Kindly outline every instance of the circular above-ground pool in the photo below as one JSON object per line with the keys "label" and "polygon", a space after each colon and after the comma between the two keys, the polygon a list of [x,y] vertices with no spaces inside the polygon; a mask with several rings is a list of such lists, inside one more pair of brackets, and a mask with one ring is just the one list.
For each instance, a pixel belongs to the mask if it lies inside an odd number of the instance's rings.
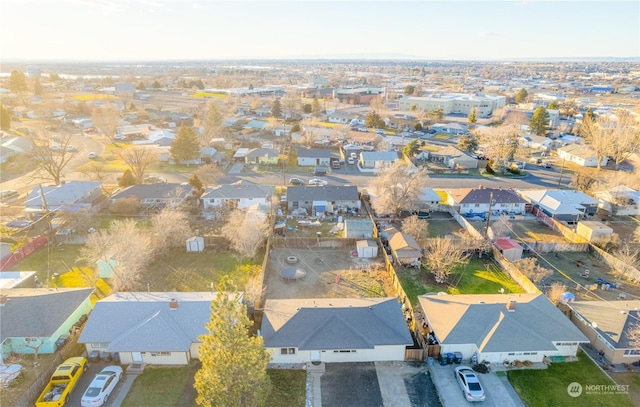
{"label": "circular above-ground pool", "polygon": [[301,279],[306,276],[306,271],[300,268],[296,267],[285,267],[287,268],[282,268],[280,273],[281,277],[285,279],[286,280],[297,280]]}
{"label": "circular above-ground pool", "polygon": [[298,262],[300,260],[295,256],[289,256],[286,258],[286,262],[289,264],[294,264]]}

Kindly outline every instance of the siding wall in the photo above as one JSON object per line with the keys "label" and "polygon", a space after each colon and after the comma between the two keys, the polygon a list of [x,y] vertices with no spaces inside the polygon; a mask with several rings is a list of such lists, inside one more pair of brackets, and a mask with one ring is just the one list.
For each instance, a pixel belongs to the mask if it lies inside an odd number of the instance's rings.
{"label": "siding wall", "polygon": [[[350,353],[336,352],[329,350],[320,351],[320,355],[321,361],[330,363],[339,362],[358,362],[381,361],[404,361],[406,345],[397,345],[395,346],[379,346],[372,349],[357,349],[355,353],[351,352]],[[282,355],[280,348],[267,348],[272,354],[271,363],[305,363],[311,361],[311,351],[304,351],[296,350],[296,354]]]}

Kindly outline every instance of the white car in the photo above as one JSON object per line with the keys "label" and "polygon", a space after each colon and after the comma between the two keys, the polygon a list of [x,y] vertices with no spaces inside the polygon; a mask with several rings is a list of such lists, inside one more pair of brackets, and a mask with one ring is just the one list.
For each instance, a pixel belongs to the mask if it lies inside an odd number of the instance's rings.
{"label": "white car", "polygon": [[454,373],[457,381],[461,388],[464,396],[467,401],[484,401],[486,396],[484,391],[476,374],[469,366],[460,366],[456,368]]}
{"label": "white car", "polygon": [[52,145],[49,147],[51,151],[53,151],[57,152],[61,151],[61,147],[57,145]]}
{"label": "white car", "polygon": [[90,407],[101,406],[107,402],[108,398],[122,377],[123,371],[120,366],[106,366],[101,372],[97,374],[81,398],[81,403],[82,407]]}
{"label": "white car", "polygon": [[328,185],[328,182],[325,180],[319,178],[316,178],[309,180],[309,185],[324,186]]}

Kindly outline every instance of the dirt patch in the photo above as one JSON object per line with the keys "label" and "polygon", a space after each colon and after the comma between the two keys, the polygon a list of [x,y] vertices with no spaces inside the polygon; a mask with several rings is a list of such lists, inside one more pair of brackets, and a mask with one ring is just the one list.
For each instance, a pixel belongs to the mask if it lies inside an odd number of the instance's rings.
{"label": "dirt patch", "polygon": [[[280,248],[271,250],[265,272],[266,298],[273,299],[318,298],[340,298],[381,297],[396,296],[390,278],[384,267],[384,262],[380,258],[368,259],[363,259],[352,256],[350,248],[311,248],[305,249]],[[303,278],[291,281],[283,279],[280,275],[280,271],[284,268],[294,266],[306,272]],[[293,265],[287,259],[294,255],[298,261]]]}
{"label": "dirt patch", "polygon": [[514,221],[509,221],[509,226],[513,235],[510,237],[527,242],[534,242],[538,241],[560,243],[565,243],[569,242],[562,236],[562,234],[552,229],[543,223],[537,220],[527,221]]}

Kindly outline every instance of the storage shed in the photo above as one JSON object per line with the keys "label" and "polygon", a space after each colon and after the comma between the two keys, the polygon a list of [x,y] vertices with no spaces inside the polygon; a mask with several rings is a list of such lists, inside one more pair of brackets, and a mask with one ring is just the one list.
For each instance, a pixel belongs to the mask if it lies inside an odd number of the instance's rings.
{"label": "storage shed", "polygon": [[360,240],[356,242],[357,250],[357,256],[360,258],[373,258],[377,257],[378,253],[378,247],[375,241],[371,240]]}
{"label": "storage shed", "polygon": [[202,237],[192,237],[186,240],[186,248],[187,252],[202,252],[204,249],[204,238]]}
{"label": "storage shed", "polygon": [[613,229],[610,227],[599,221],[579,221],[575,232],[589,241],[609,235],[613,233]]}
{"label": "storage shed", "polygon": [[523,248],[518,242],[512,239],[504,238],[500,238],[495,241],[496,246],[498,247],[505,258],[511,262],[520,260],[522,257]]}

